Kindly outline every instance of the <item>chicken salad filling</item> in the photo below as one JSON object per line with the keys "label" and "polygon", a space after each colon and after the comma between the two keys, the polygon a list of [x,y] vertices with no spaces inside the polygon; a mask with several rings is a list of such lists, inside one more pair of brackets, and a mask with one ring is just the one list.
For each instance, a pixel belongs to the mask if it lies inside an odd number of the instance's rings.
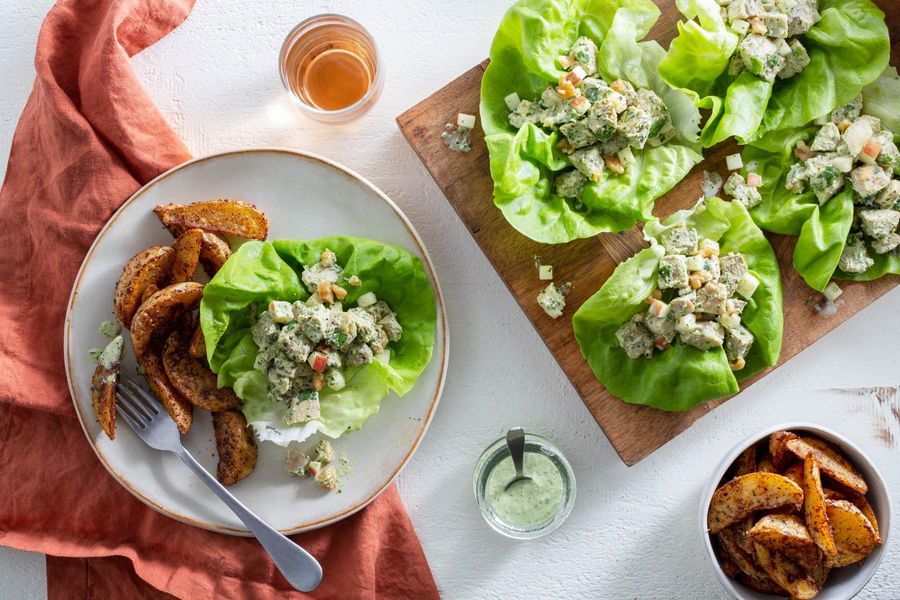
{"label": "chicken salad filling", "polygon": [[846,273],[863,273],[874,264],[872,254],[885,254],[896,251],[900,245],[900,181],[896,174],[900,166],[900,152],[894,141],[894,132],[884,127],[877,117],[862,114],[862,98],[858,97],[847,104],[834,110],[827,121],[820,128],[809,145],[800,140],[793,149],[798,162],[790,168],[784,186],[794,193],[813,192],[820,204],[825,204],[841,191],[849,187],[853,192],[854,214],[853,225],[837,266]]}
{"label": "chicken salad filling", "polygon": [[798,37],[806,32],[821,19],[817,0],[718,0],[723,18],[733,32],[739,36],[740,40],[729,64],[729,73],[735,76],[745,70],[767,81],[790,78],[798,74],[811,62],[808,52]]}
{"label": "chicken salad filling", "polygon": [[557,57],[557,63],[567,72],[560,76],[557,86],[546,87],[538,100],[521,99],[516,92],[506,96],[505,101],[509,111],[508,120],[513,127],[520,128],[527,123],[560,133],[562,138],[558,146],[568,157],[574,168],[555,177],[554,186],[558,196],[579,201],[584,187],[591,182],[599,183],[605,176],[621,175],[635,160],[633,149],[662,145],[676,135],[667,107],[660,96],[650,89],[637,88],[627,81],[620,79],[607,83],[598,75],[596,43],[584,36],[577,39],[567,54]]}
{"label": "chicken salad filling", "polygon": [[655,350],[664,351],[670,347],[677,336],[681,343],[703,351],[723,347],[732,370],[741,370],[745,365],[745,358],[756,338],[741,322],[741,314],[760,282],[750,273],[744,255],[732,252],[721,257],[719,244],[713,240],[702,239],[696,230],[679,226],[663,231],[660,241],[665,249],[665,254],[660,260],[655,290],[647,300],[648,309],[636,314],[616,331],[616,339],[630,358],[651,357]]}
{"label": "chicken salad filling", "polygon": [[[347,295],[347,290],[336,284],[343,272],[334,253],[325,249],[319,262],[303,271],[300,279],[312,295],[305,301],[271,301],[267,308],[252,316],[251,334],[259,350],[253,367],[266,374],[268,399],[287,406],[283,424],[290,426],[302,424],[321,417],[320,394],[325,388],[337,391],[346,387],[345,371],[348,367],[365,365],[377,360],[388,361],[390,354],[388,345],[401,339],[403,329],[390,306],[370,292],[363,294],[357,299],[356,306],[345,310],[341,302]],[[351,285],[360,285],[359,279],[352,277],[347,281]]]}

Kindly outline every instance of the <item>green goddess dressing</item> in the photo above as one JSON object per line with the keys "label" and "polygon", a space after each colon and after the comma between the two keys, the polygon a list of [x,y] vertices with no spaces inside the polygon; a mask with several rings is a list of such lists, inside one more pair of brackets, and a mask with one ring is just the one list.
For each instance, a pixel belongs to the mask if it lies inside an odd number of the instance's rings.
{"label": "green goddess dressing", "polygon": [[526,529],[538,527],[553,519],[563,502],[565,490],[562,477],[558,467],[551,459],[540,453],[526,451],[524,457],[524,473],[533,479],[515,483],[508,490],[504,490],[505,485],[515,476],[515,470],[510,456],[506,456],[494,467],[489,476],[487,487],[487,493],[492,509],[497,516],[510,525]]}

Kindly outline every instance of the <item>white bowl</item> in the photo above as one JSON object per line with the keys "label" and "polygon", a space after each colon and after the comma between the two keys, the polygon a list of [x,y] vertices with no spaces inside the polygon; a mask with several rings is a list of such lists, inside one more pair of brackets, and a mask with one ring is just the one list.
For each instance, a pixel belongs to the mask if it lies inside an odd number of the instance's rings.
{"label": "white bowl", "polygon": [[733,448],[723,459],[716,468],[700,503],[699,521],[701,534],[712,569],[722,585],[736,600],[769,600],[779,597],[754,591],[726,575],[719,564],[707,526],[707,514],[712,497],[725,474],[738,456],[747,448],[756,444],[774,432],[784,430],[808,432],[836,445],[861,473],[869,487],[867,498],[877,517],[882,544],[877,546],[869,556],[859,564],[832,570],[822,592],[817,596],[817,600],[847,600],[857,595],[871,579],[883,559],[888,543],[890,528],[891,504],[883,478],[869,457],[859,448],[843,436],[823,426],[801,422],[791,422],[771,426],[747,438]]}

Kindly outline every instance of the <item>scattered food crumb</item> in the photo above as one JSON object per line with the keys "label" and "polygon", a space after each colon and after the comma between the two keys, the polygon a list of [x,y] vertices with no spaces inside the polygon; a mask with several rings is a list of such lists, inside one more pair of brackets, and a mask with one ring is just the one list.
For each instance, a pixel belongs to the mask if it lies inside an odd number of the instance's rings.
{"label": "scattered food crumb", "polygon": [[464,153],[471,151],[470,134],[476,123],[476,116],[464,113],[459,113],[457,117],[457,121],[456,125],[449,123],[446,124],[444,133],[442,132],[441,137],[445,145],[452,151]]}
{"label": "scattered food crumb", "polygon": [[822,301],[816,304],[814,308],[819,315],[827,317],[833,316],[838,311],[840,307],[844,305],[844,301],[839,299],[835,301],[830,300],[826,298]]}
{"label": "scattered food crumb", "polygon": [[554,283],[550,282],[537,296],[537,302],[547,315],[555,319],[562,316],[565,305],[565,296],[561,289],[556,287]]}
{"label": "scattered food crumb", "polygon": [[719,173],[708,171],[704,171],[701,183],[701,188],[704,198],[710,198],[716,196],[721,189],[723,184],[723,178]]}

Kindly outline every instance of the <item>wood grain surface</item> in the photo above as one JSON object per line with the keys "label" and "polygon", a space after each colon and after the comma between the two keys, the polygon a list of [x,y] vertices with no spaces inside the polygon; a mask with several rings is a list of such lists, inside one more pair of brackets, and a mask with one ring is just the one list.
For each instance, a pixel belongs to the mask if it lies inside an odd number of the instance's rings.
{"label": "wood grain surface", "polygon": [[[644,245],[639,227],[617,234],[606,234],[561,245],[545,245],[533,241],[516,231],[493,205],[488,156],[480,126],[473,131],[471,152],[465,154],[448,151],[440,136],[445,124],[455,122],[457,113],[478,114],[481,79],[488,61],[484,61],[396,118],[402,132],[542,338],[623,461],[632,466],[689,427],[694,422],[728,398],[702,404],[684,413],[669,413],[642,406],[628,404],[615,398],[599,383],[581,354],[572,331],[571,317],[581,304],[599,289],[618,264]],[[869,283],[841,282],[843,302],[834,316],[824,316],[816,310],[823,296],[808,287],[790,264],[795,238],[767,234],[779,258],[784,290],[784,337],[779,366],[900,283],[900,277],[890,276]],[[723,157],[739,150],[731,140],[705,152],[705,157],[677,187],[655,202],[654,214],[660,218],[693,205],[701,194],[700,183],[704,169],[728,176]],[[536,296],[545,284],[538,279],[533,257],[539,256],[543,264],[553,264],[556,283],[573,282],[564,316],[556,320],[547,317],[536,303]],[[656,0],[663,14],[649,35],[666,47],[676,32],[678,14],[672,1]],[[882,0],[875,2],[885,10],[893,43],[900,32],[900,1]],[[768,373],[768,369],[741,384],[742,390]],[[892,45],[892,64],[898,64],[898,44]]]}

